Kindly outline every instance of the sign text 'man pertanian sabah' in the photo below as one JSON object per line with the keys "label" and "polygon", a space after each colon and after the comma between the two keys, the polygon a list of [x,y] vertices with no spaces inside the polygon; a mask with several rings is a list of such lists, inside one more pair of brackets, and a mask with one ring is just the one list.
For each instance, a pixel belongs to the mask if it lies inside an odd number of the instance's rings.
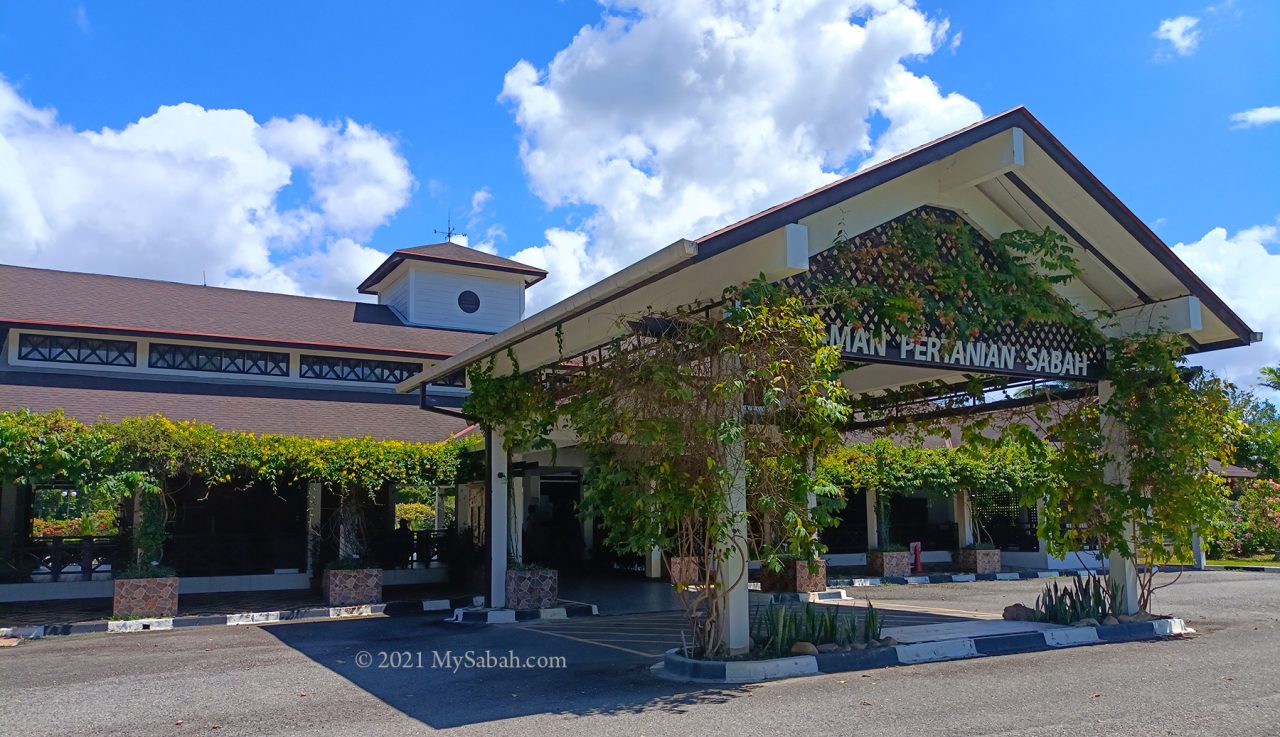
{"label": "sign text 'man pertanian sabah'", "polygon": [[925,337],[917,341],[887,336],[875,337],[866,330],[832,322],[828,327],[827,344],[839,347],[846,358],[874,360],[878,358],[891,363],[906,363],[1005,373],[1042,375],[1067,378],[1093,378],[1100,374],[1101,365],[1090,352],[1070,351],[1034,346],[1017,346],[990,340],[958,341],[948,346],[938,337]]}

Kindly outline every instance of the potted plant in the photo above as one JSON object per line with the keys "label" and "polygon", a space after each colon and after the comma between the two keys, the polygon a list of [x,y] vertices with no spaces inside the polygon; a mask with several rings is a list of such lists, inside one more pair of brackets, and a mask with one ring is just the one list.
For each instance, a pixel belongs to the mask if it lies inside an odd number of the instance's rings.
{"label": "potted plant", "polygon": [[506,604],[508,608],[517,610],[532,609],[540,609],[554,607],[559,600],[558,593],[558,571],[538,564],[528,564],[512,561],[508,565],[505,582]]}
{"label": "potted plant", "polygon": [[959,562],[961,567],[979,574],[999,573],[1002,569],[1001,550],[988,542],[977,542],[961,549]]}
{"label": "potted plant", "polygon": [[116,574],[113,591],[113,615],[117,617],[138,618],[171,618],[177,614],[179,580],[174,570],[153,560],[148,564],[134,564]]}
{"label": "potted plant", "polygon": [[825,591],[827,587],[827,564],[825,559],[803,560],[794,555],[778,556],[782,567],[775,572],[767,564],[762,566],[760,576],[761,590],[767,592],[790,592],[805,593]]}
{"label": "potted plant", "polygon": [[322,589],[328,606],[349,606],[382,603],[383,572],[380,566],[361,558],[350,557],[337,559],[326,566],[322,582]]}
{"label": "potted plant", "polygon": [[868,564],[875,574],[882,577],[906,577],[910,575],[912,560],[911,555],[904,546],[893,544],[888,544],[879,549],[868,551]]}

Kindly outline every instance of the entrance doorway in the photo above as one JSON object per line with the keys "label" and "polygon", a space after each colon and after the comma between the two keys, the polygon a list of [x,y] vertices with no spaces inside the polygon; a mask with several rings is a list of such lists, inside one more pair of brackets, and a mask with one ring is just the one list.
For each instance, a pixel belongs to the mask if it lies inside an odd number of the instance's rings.
{"label": "entrance doorway", "polygon": [[523,531],[523,554],[526,562],[536,563],[562,571],[581,571],[584,567],[586,549],[582,524],[578,516],[578,507],[581,497],[581,478],[578,472],[539,476],[538,496],[528,500]]}

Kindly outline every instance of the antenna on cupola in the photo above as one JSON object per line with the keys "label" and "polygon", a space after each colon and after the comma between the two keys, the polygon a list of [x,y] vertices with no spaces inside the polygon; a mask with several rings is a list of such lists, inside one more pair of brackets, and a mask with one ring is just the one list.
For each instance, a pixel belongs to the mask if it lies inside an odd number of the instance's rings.
{"label": "antenna on cupola", "polygon": [[467,237],[466,233],[456,231],[452,228],[451,215],[451,209],[447,216],[447,222],[446,231],[441,231],[437,229],[433,231],[436,234],[445,234],[447,242],[453,242],[452,240],[455,235]]}

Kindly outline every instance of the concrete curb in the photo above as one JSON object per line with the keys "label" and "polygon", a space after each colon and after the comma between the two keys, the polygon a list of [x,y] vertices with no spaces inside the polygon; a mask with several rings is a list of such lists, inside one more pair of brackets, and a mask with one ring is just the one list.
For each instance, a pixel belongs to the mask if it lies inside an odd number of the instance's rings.
{"label": "concrete curb", "polygon": [[746,683],[821,673],[838,673],[894,666],[1063,649],[1071,647],[1161,639],[1195,633],[1180,619],[1164,619],[1107,626],[1062,628],[1055,630],[966,638],[812,655],[753,661],[707,661],[690,659],[677,654],[677,649],[670,650],[651,670],[657,675],[669,680],[704,683]]}
{"label": "concrete curb", "polygon": [[559,619],[574,617],[598,615],[598,606],[591,604],[572,604],[567,606],[536,609],[513,610],[509,609],[490,609],[479,607],[459,608],[455,609],[452,617],[446,621],[467,624],[503,624],[534,620]]}
{"label": "concrete curb", "polygon": [[1267,573],[1280,574],[1280,565],[1274,566],[1231,565],[1206,565],[1204,570],[1215,570],[1244,572]]}
{"label": "concrete curb", "polygon": [[827,585],[838,587],[852,587],[875,586],[886,584],[913,585],[983,581],[1045,579],[1064,577],[1085,576],[1097,572],[1086,569],[1065,569],[1061,570],[1042,570],[978,574],[951,574],[898,577],[844,578],[830,578]]}
{"label": "concrete curb", "polygon": [[221,614],[192,615],[179,617],[124,620],[102,620],[0,628],[0,637],[17,637],[21,639],[39,639],[47,637],[101,633],[126,633],[183,629],[191,627],[257,625],[303,620],[331,620],[378,615],[392,616],[421,614],[433,611],[443,611],[481,601],[482,597],[465,596],[449,599],[393,602],[340,607],[308,607],[283,610]]}
{"label": "concrete curb", "polygon": [[774,603],[787,603],[800,602],[819,603],[825,601],[847,600],[851,599],[844,590],[836,588],[820,592],[771,592],[749,591],[749,600],[754,605]]}

